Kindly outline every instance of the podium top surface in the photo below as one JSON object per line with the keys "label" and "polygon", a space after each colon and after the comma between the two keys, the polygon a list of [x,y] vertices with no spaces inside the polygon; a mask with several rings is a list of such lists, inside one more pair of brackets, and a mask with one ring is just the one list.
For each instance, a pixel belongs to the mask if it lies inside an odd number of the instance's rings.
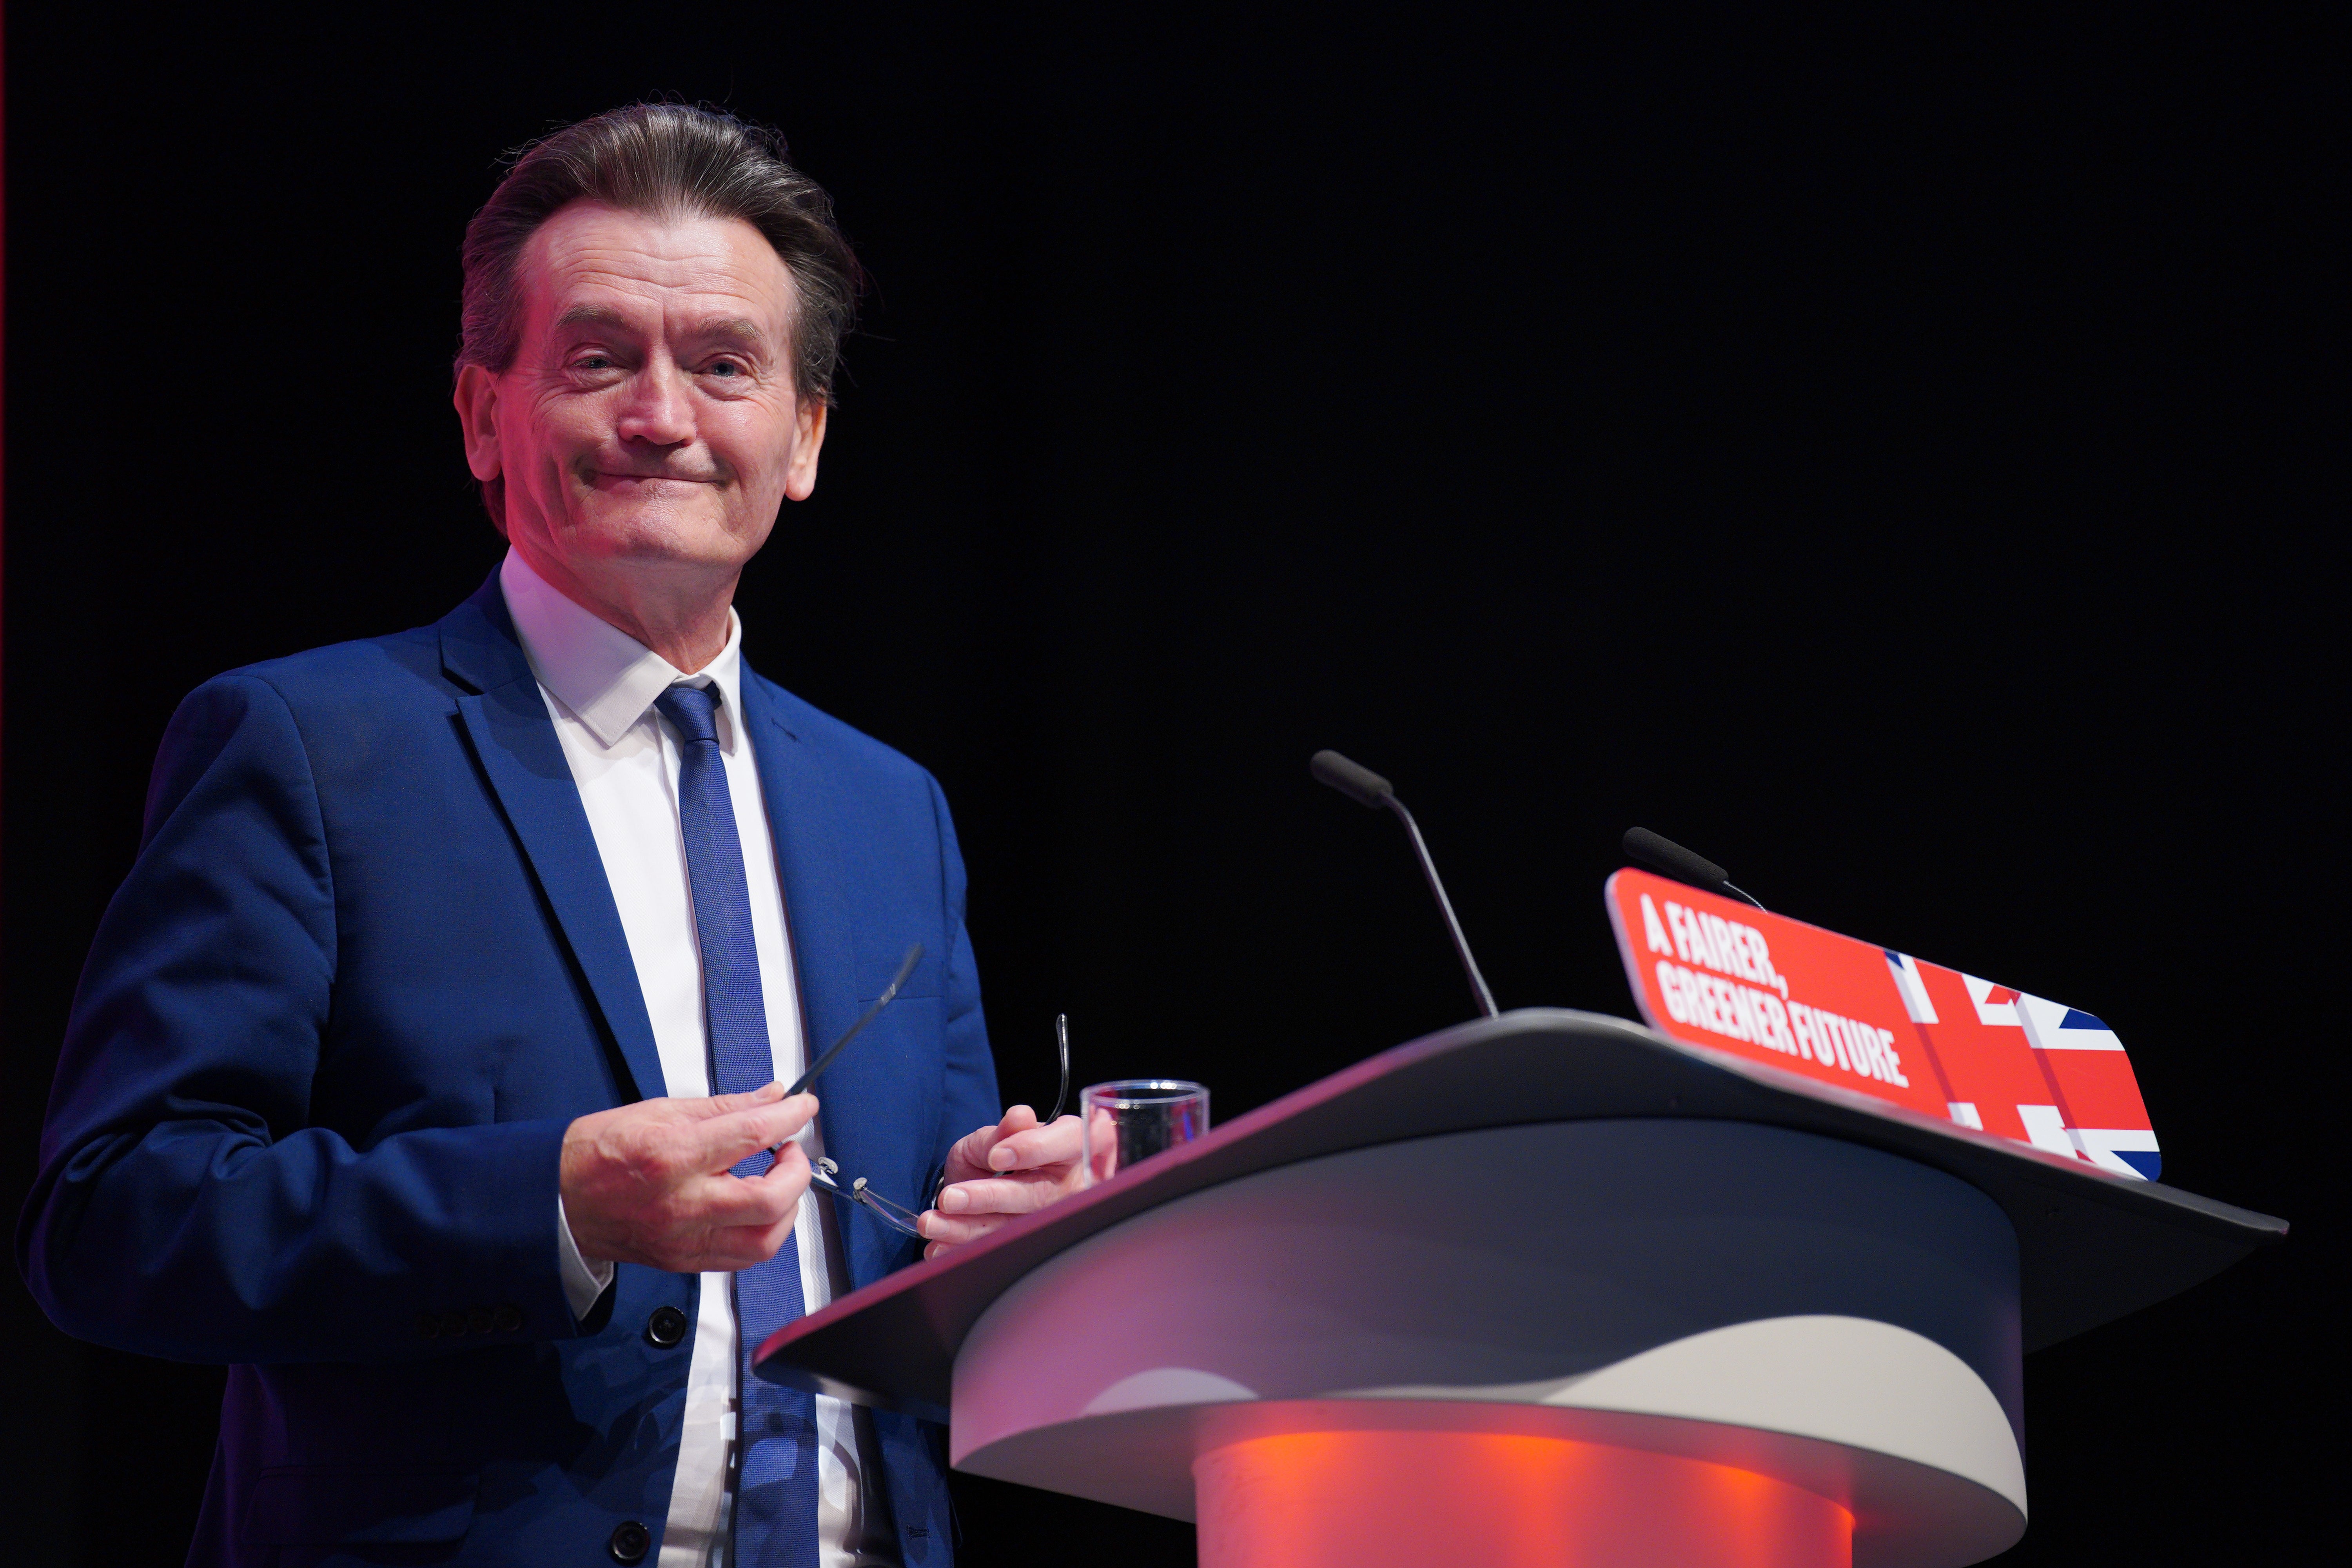
{"label": "podium top surface", "polygon": [[2002,1206],[2019,1236],[2025,1348],[2038,1349],[2174,1295],[2287,1233],[2286,1222],[2153,1183],[2137,1181],[1769,1067],[1682,1044],[1630,1020],[1564,1009],[1526,1009],[1460,1025],[1369,1058],[986,1237],[889,1276],[780,1330],[759,1349],[760,1374],[937,1417],[948,1406],[954,1359],[971,1328],[1005,1289],[1047,1259],[1137,1213],[1229,1180],[1354,1148],[1494,1127],[1599,1119],[1684,1118],[1758,1122],[1841,1139],[1908,1158],[1969,1182]]}

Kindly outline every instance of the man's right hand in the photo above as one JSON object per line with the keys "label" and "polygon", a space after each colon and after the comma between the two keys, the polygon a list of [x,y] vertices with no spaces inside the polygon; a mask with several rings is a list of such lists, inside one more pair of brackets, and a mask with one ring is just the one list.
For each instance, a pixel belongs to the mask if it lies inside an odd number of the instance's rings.
{"label": "man's right hand", "polygon": [[739,1178],[729,1173],[738,1162],[795,1135],[815,1113],[818,1101],[810,1094],[783,1099],[782,1083],[754,1091],[701,1099],[656,1099],[584,1116],[571,1123],[562,1145],[559,1179],[564,1215],[583,1258],[628,1262],[680,1273],[742,1269],[772,1259],[790,1236],[800,1200],[811,1183],[810,1166],[799,1144],[787,1144],[771,1168],[757,1177]]}

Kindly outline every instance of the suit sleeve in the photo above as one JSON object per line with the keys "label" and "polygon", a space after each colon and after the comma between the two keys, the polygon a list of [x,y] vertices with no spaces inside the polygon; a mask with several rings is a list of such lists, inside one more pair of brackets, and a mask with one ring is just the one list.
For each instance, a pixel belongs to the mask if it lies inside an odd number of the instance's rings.
{"label": "suit sleeve", "polygon": [[[966,876],[950,812],[935,779],[929,782],[941,855],[949,948],[944,972],[945,1012],[944,1110],[940,1142],[932,1154],[931,1189],[935,1190],[952,1143],[975,1128],[994,1123],[1003,1113],[992,1052],[988,1041],[974,958],[965,919]],[[933,1192],[925,1191],[923,1200],[927,1205]]]}
{"label": "suit sleeve", "polygon": [[562,1289],[553,1230],[562,1121],[538,1121],[399,1131],[362,1148],[310,1119],[311,1100],[335,997],[337,911],[322,811],[295,714],[262,678],[233,674],[199,688],[175,715],[157,760],[142,853],[101,921],[76,996],[44,1131],[40,1168],[16,1234],[19,1267],[49,1316],[69,1333],[132,1352],[190,1361],[245,1363],[387,1359],[577,1331]]}

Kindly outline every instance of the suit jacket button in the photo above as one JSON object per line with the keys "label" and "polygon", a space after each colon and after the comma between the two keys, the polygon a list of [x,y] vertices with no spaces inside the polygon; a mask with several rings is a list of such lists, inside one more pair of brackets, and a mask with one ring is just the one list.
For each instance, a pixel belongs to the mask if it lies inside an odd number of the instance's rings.
{"label": "suit jacket button", "polygon": [[445,1337],[459,1337],[467,1331],[467,1314],[457,1311],[443,1313],[440,1320],[440,1332]]}
{"label": "suit jacket button", "polygon": [[627,1521],[616,1527],[608,1542],[608,1552],[615,1562],[624,1564],[636,1564],[644,1560],[651,1545],[651,1535],[643,1524],[635,1521]]}
{"label": "suit jacket button", "polygon": [[486,1334],[491,1331],[494,1325],[494,1315],[488,1307],[477,1307],[469,1310],[467,1319],[467,1331],[476,1334]]}
{"label": "suit jacket button", "polygon": [[646,1339],[656,1347],[666,1349],[675,1347],[684,1338],[688,1325],[685,1314],[673,1306],[664,1305],[655,1310],[648,1319],[644,1331]]}
{"label": "suit jacket button", "polygon": [[524,1321],[522,1311],[511,1302],[498,1306],[494,1314],[494,1324],[496,1331],[501,1333],[514,1333],[520,1330]]}
{"label": "suit jacket button", "polygon": [[438,1337],[441,1331],[441,1321],[437,1314],[427,1312],[420,1315],[419,1327],[423,1338],[430,1340]]}

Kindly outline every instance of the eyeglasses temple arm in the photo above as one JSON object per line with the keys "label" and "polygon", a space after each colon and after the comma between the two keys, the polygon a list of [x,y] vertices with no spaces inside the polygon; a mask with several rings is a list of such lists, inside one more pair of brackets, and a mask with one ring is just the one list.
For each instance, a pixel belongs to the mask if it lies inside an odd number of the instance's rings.
{"label": "eyeglasses temple arm", "polygon": [[786,1098],[802,1093],[828,1068],[845,1047],[894,999],[922,957],[925,948],[918,942],[908,949],[895,978],[877,1000],[787,1090]]}
{"label": "eyeglasses temple arm", "polygon": [[1058,1014],[1055,1025],[1060,1068],[1059,1090],[1052,1110],[1044,1120],[1048,1125],[1058,1119],[1066,1102],[1070,1076],[1069,1048],[1066,1014]]}

